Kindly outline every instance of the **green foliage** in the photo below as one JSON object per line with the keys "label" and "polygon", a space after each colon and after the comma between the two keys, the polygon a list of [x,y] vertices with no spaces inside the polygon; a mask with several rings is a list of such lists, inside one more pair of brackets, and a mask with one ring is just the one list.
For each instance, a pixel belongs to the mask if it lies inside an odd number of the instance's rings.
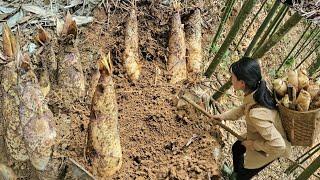
{"label": "green foliage", "polygon": [[293,57],[289,57],[285,62],[284,67],[287,68],[293,68],[296,62],[296,59]]}
{"label": "green foliage", "polygon": [[220,47],[216,44],[214,44],[212,45],[210,50],[212,51],[210,52],[214,54],[218,52],[219,48]]}
{"label": "green foliage", "polygon": [[[284,68],[280,71],[280,68],[277,69],[274,74],[276,76],[272,76],[275,78],[283,76],[283,73],[288,71],[289,70],[294,69],[294,67],[296,63],[296,58],[295,58],[291,56],[289,58],[285,59],[282,66],[280,66]],[[273,74],[273,73],[274,72],[270,73]]]}

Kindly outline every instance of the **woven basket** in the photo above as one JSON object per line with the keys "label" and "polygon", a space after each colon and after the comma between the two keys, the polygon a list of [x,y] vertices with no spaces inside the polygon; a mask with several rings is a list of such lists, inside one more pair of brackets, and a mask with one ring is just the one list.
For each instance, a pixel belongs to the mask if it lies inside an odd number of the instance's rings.
{"label": "woven basket", "polygon": [[292,145],[297,146],[312,146],[315,142],[317,137],[320,132],[320,109],[313,110],[304,112],[295,111],[287,108],[284,106],[278,101],[278,105],[281,119],[282,119],[282,124],[286,132],[288,140],[290,141]]}

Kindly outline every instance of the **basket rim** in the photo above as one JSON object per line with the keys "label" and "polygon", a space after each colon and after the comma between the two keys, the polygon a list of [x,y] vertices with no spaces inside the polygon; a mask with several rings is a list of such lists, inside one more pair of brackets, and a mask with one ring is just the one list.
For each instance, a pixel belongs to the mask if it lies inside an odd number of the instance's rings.
{"label": "basket rim", "polygon": [[276,93],[277,92],[274,92],[274,96],[277,103],[277,106],[282,106],[280,107],[284,108],[290,112],[305,114],[308,113],[314,113],[319,111],[320,113],[320,108],[312,110],[306,111],[296,111],[288,108],[282,105],[280,101],[279,101],[277,96]]}
{"label": "basket rim", "polygon": [[320,113],[320,108],[308,111],[296,111],[288,108],[284,106],[279,102],[277,102],[277,106],[280,106],[284,108],[290,112],[299,113],[305,114],[308,113],[314,113],[319,111]]}

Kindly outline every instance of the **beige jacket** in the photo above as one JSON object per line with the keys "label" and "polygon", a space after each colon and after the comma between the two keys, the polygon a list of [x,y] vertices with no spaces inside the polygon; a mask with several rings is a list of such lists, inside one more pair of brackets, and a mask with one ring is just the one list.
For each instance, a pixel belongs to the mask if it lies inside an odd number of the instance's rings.
{"label": "beige jacket", "polygon": [[[278,158],[282,156],[289,156],[291,149],[291,144],[287,140],[285,132],[283,128],[279,114],[277,110],[273,110],[257,105],[253,97],[253,93],[244,97],[244,101],[242,105],[219,115],[222,119],[229,120],[236,120],[243,116],[245,116],[247,127],[246,139],[254,141],[254,151],[248,150],[246,152],[244,162],[244,167],[248,169],[254,169],[259,168]],[[263,151],[268,154],[266,156],[262,155],[256,151]]]}

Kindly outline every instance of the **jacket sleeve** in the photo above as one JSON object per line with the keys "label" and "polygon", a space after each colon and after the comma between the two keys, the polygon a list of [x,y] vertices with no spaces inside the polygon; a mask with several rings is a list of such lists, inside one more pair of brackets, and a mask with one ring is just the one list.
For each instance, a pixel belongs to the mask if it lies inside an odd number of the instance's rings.
{"label": "jacket sleeve", "polygon": [[264,139],[254,140],[253,145],[255,150],[258,151],[263,151],[267,153],[268,154],[282,154],[285,150],[286,146],[285,141],[278,130],[276,128],[273,123],[276,117],[276,113],[269,109],[265,108],[253,108],[255,109],[251,109],[249,113],[249,117],[251,122],[254,127],[263,138]]}
{"label": "jacket sleeve", "polygon": [[233,120],[233,121],[238,119],[242,117],[244,114],[244,105],[240,105],[242,106],[236,107],[223,113],[217,116],[224,120]]}

